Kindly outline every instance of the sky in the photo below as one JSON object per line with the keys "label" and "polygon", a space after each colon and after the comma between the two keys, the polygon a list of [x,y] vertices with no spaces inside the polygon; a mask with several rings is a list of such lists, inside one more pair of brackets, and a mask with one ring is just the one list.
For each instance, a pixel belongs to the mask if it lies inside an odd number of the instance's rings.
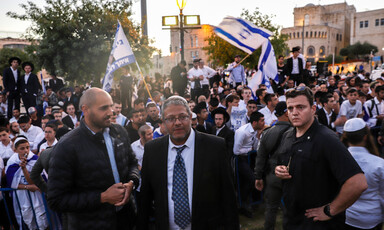
{"label": "sky", "polygon": [[[187,0],[183,13],[186,15],[200,15],[201,23],[204,24],[218,25],[225,16],[230,16],[239,17],[243,9],[248,9],[251,13],[258,7],[261,14],[275,15],[272,20],[274,24],[285,27],[289,27],[293,26],[293,11],[295,7],[302,7],[310,3],[324,5],[344,2],[344,0],[271,0],[267,1],[253,0]],[[179,12],[176,2],[178,0],[147,0],[148,30],[148,34],[150,38],[155,40],[154,46],[162,50],[163,56],[169,54],[170,34],[170,30],[162,30],[161,20],[162,16],[177,15]],[[0,6],[0,36],[7,32],[25,32],[27,28],[31,25],[31,22],[25,22],[9,18],[5,13],[11,11],[19,13],[23,13],[22,9],[19,5],[28,1],[24,0],[1,0]],[[358,0],[347,0],[348,5],[354,5],[358,12],[384,8],[384,0],[370,0],[366,1]],[[141,22],[140,0],[133,0],[133,4],[132,8],[133,14],[133,20],[137,22]],[[33,0],[39,6],[44,6],[45,0]]]}

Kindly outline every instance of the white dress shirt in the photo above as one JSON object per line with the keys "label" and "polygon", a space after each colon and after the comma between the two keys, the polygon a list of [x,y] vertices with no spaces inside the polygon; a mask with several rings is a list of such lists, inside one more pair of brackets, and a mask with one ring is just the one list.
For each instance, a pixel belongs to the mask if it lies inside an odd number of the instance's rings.
{"label": "white dress shirt", "polygon": [[277,117],[275,115],[275,111],[274,109],[271,113],[270,109],[267,106],[263,108],[258,111],[264,115],[265,124],[267,125],[271,125],[273,122],[273,121],[277,120]]}
{"label": "white dress shirt", "polygon": [[126,120],[127,122],[127,117],[126,117],[120,113],[119,113],[116,118],[116,123],[122,126],[125,126]]}
{"label": "white dress shirt", "polygon": [[210,78],[216,75],[216,71],[209,67],[204,65],[203,68],[199,68],[201,69],[203,73],[204,79],[200,81],[201,86],[205,85],[209,85],[209,78]]}
{"label": "white dress shirt", "polygon": [[299,63],[298,58],[294,59],[296,58],[292,57],[293,62],[293,66],[291,74],[299,74]]}
{"label": "white dress shirt", "polygon": [[[193,174],[195,146],[195,133],[193,129],[191,129],[190,134],[186,142],[185,141],[186,148],[182,151],[181,156],[183,157],[185,165],[187,177],[188,191],[189,204],[190,210],[190,215],[192,218],[192,203],[193,181]],[[174,144],[169,137],[168,156],[167,170],[168,186],[168,198],[169,220],[169,229],[176,230],[181,229],[176,224],[174,220],[174,203],[172,199],[173,181],[173,174],[174,166],[177,154],[175,147],[181,147],[182,145],[179,146]],[[190,223],[185,230],[191,230],[191,225]]]}
{"label": "white dress shirt", "polygon": [[71,119],[74,125],[74,128],[76,128],[76,125],[78,121],[77,117],[75,114],[72,118],[72,116],[68,114],[68,115]]}
{"label": "white dress shirt", "polygon": [[[26,85],[27,85],[30,74],[29,72],[29,74],[25,74],[24,80]],[[26,92],[27,92],[27,91],[26,90]]]}
{"label": "white dress shirt", "polygon": [[362,169],[366,178],[368,186],[368,189],[364,191],[356,202],[346,210],[346,222],[348,225],[363,229],[371,229],[383,221],[384,213],[384,159],[376,156],[368,152],[367,148],[354,146],[348,148],[348,150]]}
{"label": "white dress shirt", "polygon": [[136,158],[138,161],[139,166],[142,166],[143,157],[144,153],[144,147],[141,143],[140,139],[137,140],[131,144],[131,147],[136,157]]}
{"label": "white dress shirt", "polygon": [[48,142],[43,143],[40,147],[39,149],[39,153],[40,152],[48,148],[49,147],[55,146],[57,143],[58,142],[56,138],[55,137],[54,143],[53,141],[52,145],[48,145]]}
{"label": "white dress shirt", "polygon": [[18,77],[18,73],[17,69],[14,70],[11,66],[10,68],[13,74],[15,81],[16,85],[15,83],[15,90],[17,90],[17,83]]}
{"label": "white dress shirt", "polygon": [[6,159],[10,158],[13,153],[14,153],[12,149],[12,142],[10,141],[8,145],[4,145],[1,141],[0,144],[0,158],[5,159]]}
{"label": "white dress shirt", "polygon": [[43,133],[43,131],[40,127],[32,125],[31,125],[27,132],[24,132],[24,133],[28,140],[30,144],[30,146],[34,146],[35,141],[37,141],[37,138],[36,138],[39,134]]}
{"label": "white dress shirt", "polygon": [[30,147],[32,151],[34,150],[38,150],[38,145],[45,137],[45,133],[44,131],[40,133],[39,132],[38,136],[35,137],[33,146],[30,146]]}
{"label": "white dress shirt", "polygon": [[258,141],[257,136],[257,131],[254,130],[251,124],[252,123],[247,123],[236,130],[234,140],[234,144],[233,151],[235,155],[245,155],[252,150],[255,150],[257,146]]}
{"label": "white dress shirt", "polygon": [[198,77],[202,75],[204,76],[204,75],[203,71],[199,68],[195,69],[194,67],[190,69],[187,74],[188,78],[191,82],[191,88],[194,89],[195,87],[195,83],[193,79],[194,77]]}

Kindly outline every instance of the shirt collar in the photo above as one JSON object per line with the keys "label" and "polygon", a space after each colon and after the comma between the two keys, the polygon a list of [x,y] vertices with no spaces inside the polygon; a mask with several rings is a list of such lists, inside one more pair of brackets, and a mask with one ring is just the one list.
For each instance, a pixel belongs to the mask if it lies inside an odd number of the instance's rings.
{"label": "shirt collar", "polygon": [[246,129],[246,131],[249,131],[250,133],[254,133],[255,131],[252,126],[251,123],[248,123]]}
{"label": "shirt collar", "polygon": [[175,145],[172,141],[169,135],[169,145],[171,149],[176,147],[180,147],[184,145],[185,145],[189,148],[192,148],[194,143],[195,137],[195,132],[191,127],[189,136],[186,142],[182,145]]}

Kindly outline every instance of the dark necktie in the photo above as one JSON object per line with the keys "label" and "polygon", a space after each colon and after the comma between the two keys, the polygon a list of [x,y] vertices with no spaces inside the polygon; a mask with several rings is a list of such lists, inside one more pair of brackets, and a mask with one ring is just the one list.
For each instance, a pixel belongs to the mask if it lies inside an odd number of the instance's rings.
{"label": "dark necktie", "polygon": [[184,161],[181,155],[182,151],[187,147],[184,144],[182,147],[178,148],[175,147],[177,154],[176,159],[174,165],[173,176],[173,180],[172,199],[174,202],[174,221],[181,229],[185,229],[189,224],[191,220],[190,216],[190,212],[188,192],[188,187],[186,170],[185,166]]}

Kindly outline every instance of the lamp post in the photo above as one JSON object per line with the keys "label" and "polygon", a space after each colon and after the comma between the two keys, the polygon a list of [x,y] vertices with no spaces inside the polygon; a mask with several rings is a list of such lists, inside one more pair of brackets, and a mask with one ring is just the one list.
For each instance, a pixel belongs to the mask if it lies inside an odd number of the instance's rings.
{"label": "lamp post", "polygon": [[186,0],[177,0],[177,5],[180,11],[179,17],[180,19],[180,48],[181,60],[184,60],[184,24],[183,19],[184,15],[183,14],[183,10],[186,4]]}

